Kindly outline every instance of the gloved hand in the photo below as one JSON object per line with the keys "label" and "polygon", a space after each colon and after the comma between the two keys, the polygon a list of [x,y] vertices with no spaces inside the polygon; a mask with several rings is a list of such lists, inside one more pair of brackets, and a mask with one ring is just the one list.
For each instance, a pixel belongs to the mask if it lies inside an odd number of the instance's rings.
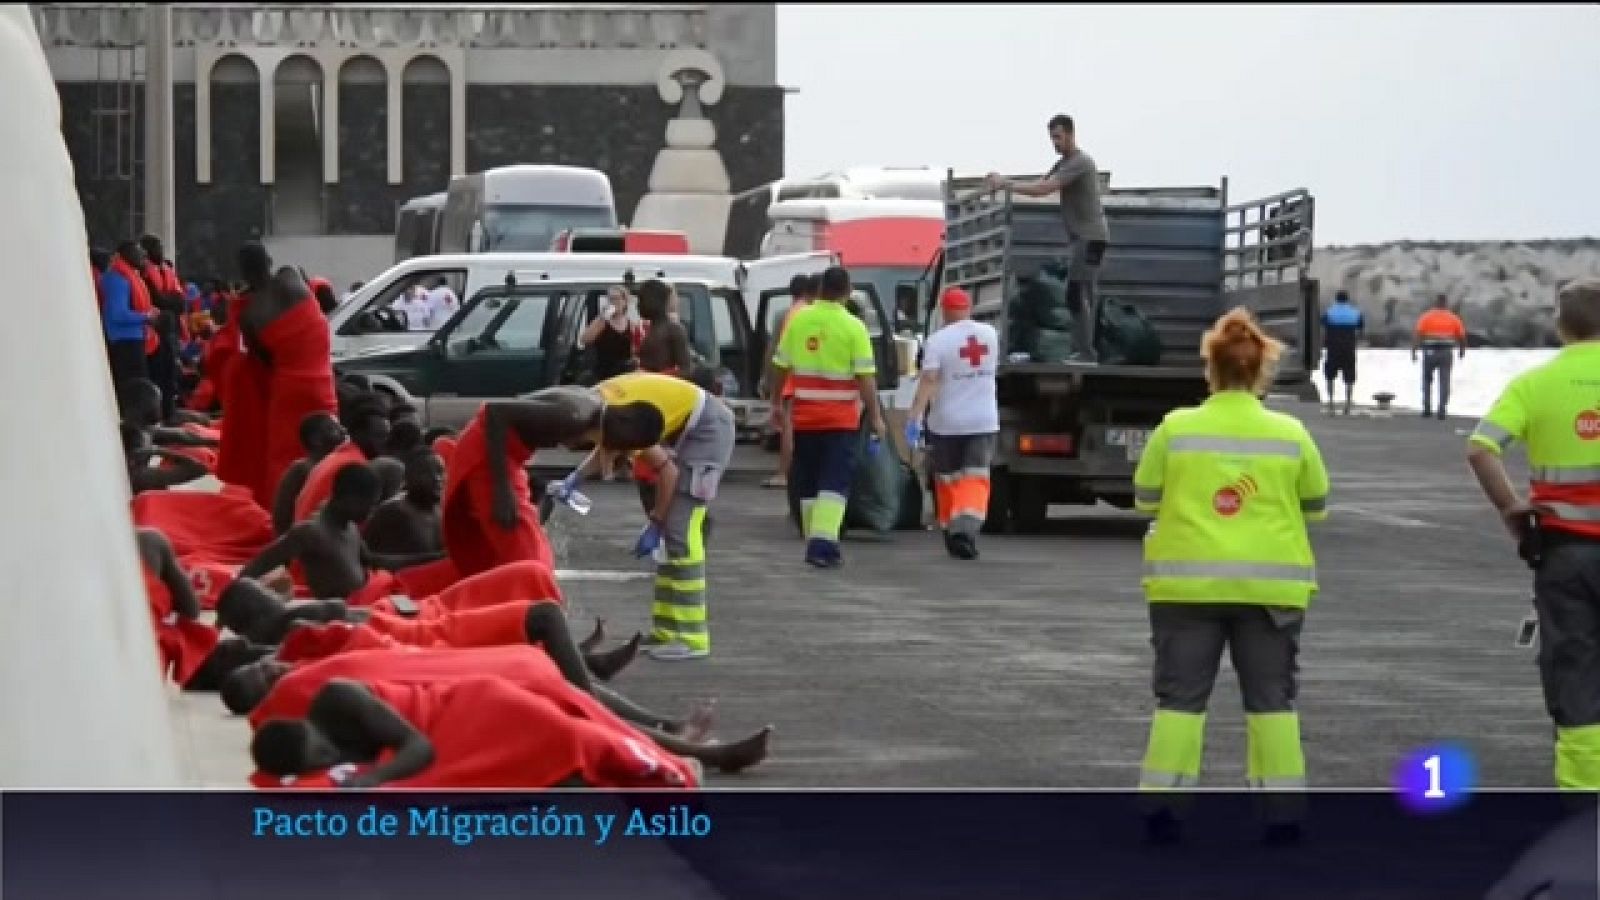
{"label": "gloved hand", "polygon": [[909,420],[906,425],[904,434],[906,439],[908,450],[914,450],[919,446],[922,435],[921,423],[915,420]]}
{"label": "gloved hand", "polygon": [[655,552],[661,543],[662,539],[661,526],[652,521],[641,532],[634,548],[634,557],[643,558],[649,556]]}
{"label": "gloved hand", "polygon": [[882,438],[875,433],[870,436],[866,449],[866,454],[869,459],[875,459],[881,450],[882,442]]}
{"label": "gloved hand", "polygon": [[579,485],[581,480],[577,471],[571,473],[562,480],[549,483],[546,490],[547,494],[558,501],[564,502],[568,501]]}

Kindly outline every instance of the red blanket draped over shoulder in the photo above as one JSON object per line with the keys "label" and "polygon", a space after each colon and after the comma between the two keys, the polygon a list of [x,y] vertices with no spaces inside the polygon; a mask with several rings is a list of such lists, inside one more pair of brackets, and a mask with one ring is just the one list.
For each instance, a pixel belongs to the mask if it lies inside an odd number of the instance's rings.
{"label": "red blanket draped over shoulder", "polygon": [[308,519],[315,514],[331,495],[333,482],[337,472],[349,464],[365,464],[369,461],[355,441],[347,441],[316,464],[308,473],[294,507],[294,521],[299,522]]}
{"label": "red blanket draped over shoulder", "polygon": [[176,614],[169,587],[143,562],[141,567],[148,605],[154,628],[163,676],[169,675],[175,684],[184,685],[193,677],[216,647],[220,639],[217,629],[205,623],[181,618]]}
{"label": "red blanket draped over shoulder", "polygon": [[461,433],[450,456],[442,507],[444,541],[447,553],[462,575],[473,575],[507,563],[532,559],[554,569],[554,555],[540,524],[538,512],[531,499],[528,477],[524,467],[534,454],[512,432],[507,435],[506,456],[512,493],[517,503],[518,521],[514,528],[506,529],[492,519],[494,488],[489,466],[485,408],[480,410]]}
{"label": "red blanket draped over shoulder", "polygon": [[[501,677],[480,678],[423,685],[382,682],[367,684],[371,691],[425,735],[433,746],[434,761],[417,775],[384,785],[395,789],[457,788],[541,788],[555,786],[575,774],[596,788],[684,788],[697,786],[693,768],[686,761],[665,753],[576,688],[562,682],[551,692],[533,692]],[[252,783],[275,784],[275,780],[253,775]]]}

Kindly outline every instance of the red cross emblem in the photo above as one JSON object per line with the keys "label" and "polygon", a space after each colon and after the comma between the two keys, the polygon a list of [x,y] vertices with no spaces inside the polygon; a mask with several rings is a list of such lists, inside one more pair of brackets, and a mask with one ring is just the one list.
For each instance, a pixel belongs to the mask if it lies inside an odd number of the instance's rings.
{"label": "red cross emblem", "polygon": [[989,351],[988,347],[974,336],[969,335],[965,344],[957,354],[967,360],[971,366],[975,368],[981,366],[983,360]]}

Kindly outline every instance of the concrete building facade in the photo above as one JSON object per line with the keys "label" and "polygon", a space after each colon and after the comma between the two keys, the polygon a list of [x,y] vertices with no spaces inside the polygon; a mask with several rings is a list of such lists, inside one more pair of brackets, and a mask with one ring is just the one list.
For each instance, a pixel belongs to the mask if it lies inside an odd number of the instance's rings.
{"label": "concrete building facade", "polygon": [[[251,238],[265,239],[280,258],[341,279],[370,275],[391,257],[396,209],[409,198],[445,189],[451,176],[515,162],[595,166],[611,177],[619,214],[627,222],[647,191],[672,118],[684,115],[672,83],[697,85],[694,115],[710,121],[732,193],[778,178],[783,172],[783,89],[776,84],[774,4],[574,4],[390,5],[354,3],[321,5],[172,4],[177,255],[187,275],[232,275],[234,247]],[[44,4],[31,7],[61,97],[62,120],[92,241],[107,245],[141,232],[143,187],[144,4]]]}

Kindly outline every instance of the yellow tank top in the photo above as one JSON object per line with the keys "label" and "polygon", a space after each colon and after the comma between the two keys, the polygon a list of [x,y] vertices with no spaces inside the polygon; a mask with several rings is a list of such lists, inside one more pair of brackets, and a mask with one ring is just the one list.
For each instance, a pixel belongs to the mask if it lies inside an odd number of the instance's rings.
{"label": "yellow tank top", "polygon": [[616,376],[599,383],[596,387],[608,406],[637,402],[651,403],[661,413],[665,424],[663,439],[664,443],[679,435],[697,414],[704,402],[704,391],[692,382],[674,376],[651,372],[635,371]]}

